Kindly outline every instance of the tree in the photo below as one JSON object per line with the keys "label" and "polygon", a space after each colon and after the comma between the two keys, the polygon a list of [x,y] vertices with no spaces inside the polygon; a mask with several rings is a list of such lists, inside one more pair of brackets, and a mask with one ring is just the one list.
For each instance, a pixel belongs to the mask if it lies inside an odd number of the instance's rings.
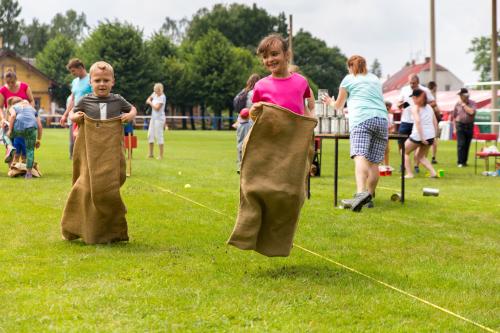
{"label": "tree", "polygon": [[56,86],[52,89],[52,96],[57,103],[62,106],[66,105],[66,100],[70,93],[69,85],[72,79],[71,76],[66,68],[67,63],[70,58],[74,57],[76,49],[76,43],[63,35],[59,35],[50,40],[40,53],[36,56],[36,63],[38,68],[49,77],[56,82]]}
{"label": "tree", "polygon": [[314,37],[308,32],[301,30],[294,36],[294,61],[300,68],[304,74],[316,84],[319,88],[328,89],[331,94],[337,94],[340,83],[343,78],[347,73],[346,64],[346,58],[337,47],[328,47],[324,41]]}
{"label": "tree", "polygon": [[[222,116],[222,111],[231,109],[231,103],[233,98],[243,85],[249,74],[253,69],[253,56],[249,51],[241,49],[234,48],[226,37],[217,30],[211,30],[195,44],[191,62],[199,84],[199,90],[202,94],[201,99],[211,108],[218,119]],[[221,130],[222,122],[218,120],[216,127]]]}
{"label": "tree", "polygon": [[174,43],[178,45],[182,42],[184,38],[186,33],[186,29],[190,22],[185,18],[178,20],[171,19],[170,17],[166,17],[164,22],[161,27],[159,33],[164,35],[170,38]]}
{"label": "tree", "polygon": [[71,9],[62,14],[63,13],[58,13],[52,18],[50,31],[51,37],[61,34],[77,42],[81,41],[89,27],[86,20],[86,16],[83,12],[79,14],[75,11]]}
{"label": "tree", "polygon": [[280,18],[269,15],[265,9],[259,8],[254,3],[251,7],[241,4],[234,3],[230,5],[216,4],[210,11],[205,8],[198,11],[194,16],[187,31],[188,38],[194,41],[198,40],[210,30],[217,30],[221,33],[236,46],[249,48],[253,50],[262,38],[272,32],[287,32],[287,26],[283,19],[287,20],[283,12]]}
{"label": "tree", "polygon": [[42,51],[50,39],[50,29],[49,25],[40,22],[37,18],[33,18],[32,23],[28,25],[23,25],[22,30],[23,37],[25,36],[25,43],[21,37],[21,41],[16,51],[21,55],[26,57],[31,58],[35,57],[38,53]]}
{"label": "tree", "polygon": [[17,0],[0,0],[0,34],[3,39],[3,47],[7,49],[15,50],[19,42],[20,36],[21,36],[20,29],[22,22],[18,18],[21,12],[21,8]]}
{"label": "tree", "polygon": [[378,77],[379,78],[383,77],[382,76],[382,70],[381,65],[377,58],[375,58],[371,66],[370,71],[372,73]]}
{"label": "tree", "polygon": [[[491,38],[484,36],[473,38],[471,42],[471,46],[467,51],[474,54],[474,59],[473,61],[474,65],[474,69],[480,73],[480,81],[491,81],[492,76],[491,73]],[[500,31],[499,33],[499,39],[500,37]],[[499,73],[500,75],[500,68]]]}
{"label": "tree", "polygon": [[143,105],[146,98],[151,93],[152,85],[155,81],[155,66],[150,55],[146,50],[142,32],[130,24],[117,21],[112,22],[106,21],[99,25],[82,44],[77,53],[84,62],[84,63],[90,65],[100,59],[109,63],[113,66],[115,73],[115,84],[113,91],[121,95],[134,104],[138,106]]}

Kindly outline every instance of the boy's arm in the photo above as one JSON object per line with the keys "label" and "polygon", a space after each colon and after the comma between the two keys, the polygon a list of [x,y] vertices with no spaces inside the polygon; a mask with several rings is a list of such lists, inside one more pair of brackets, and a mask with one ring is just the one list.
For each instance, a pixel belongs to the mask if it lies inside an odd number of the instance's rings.
{"label": "boy's arm", "polygon": [[16,113],[13,107],[12,106],[8,112],[10,112],[9,123],[9,128],[7,134],[8,137],[10,137],[12,133],[14,127],[14,123],[16,118]]}
{"label": "boy's arm", "polygon": [[135,107],[133,106],[131,106],[131,108],[129,112],[127,113],[123,113],[121,116],[121,118],[122,122],[127,123],[133,121],[136,115],[137,115],[137,111]]}
{"label": "boy's arm", "polygon": [[83,105],[85,98],[86,97],[84,97],[79,100],[79,102],[75,106],[70,109],[69,114],[69,119],[73,122],[80,122],[84,115],[83,109]]}
{"label": "boy's arm", "polygon": [[42,129],[42,124],[40,119],[41,118],[37,116],[36,119],[38,127],[37,130],[37,139],[35,145],[36,148],[39,148],[40,146],[40,142],[42,137],[43,127]]}

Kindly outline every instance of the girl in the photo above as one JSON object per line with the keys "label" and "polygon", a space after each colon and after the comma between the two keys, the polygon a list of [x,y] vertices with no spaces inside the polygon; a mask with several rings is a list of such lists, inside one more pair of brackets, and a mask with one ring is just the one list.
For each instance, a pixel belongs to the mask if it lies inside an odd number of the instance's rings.
{"label": "girl", "polygon": [[382,85],[378,77],[368,72],[365,59],[357,54],[348,58],[347,65],[349,73],[341,82],[338,97],[336,101],[328,96],[323,96],[323,101],[338,110],[343,110],[346,99],[349,113],[350,145],[350,154],[355,163],[355,174],[357,191],[351,202],[351,209],[357,213],[367,203],[369,208],[374,206],[372,201],[379,178],[379,170],[378,165],[383,161],[388,139],[388,114],[382,93]]}
{"label": "girl", "polygon": [[149,126],[148,132],[149,150],[149,158],[154,158],[154,144],[155,139],[159,147],[159,155],[158,159],[161,160],[163,159],[164,149],[164,133],[165,123],[166,119],[165,114],[166,96],[164,94],[164,86],[160,83],[156,83],[154,86],[154,91],[152,95],[147,99],[146,104],[150,105],[152,109],[151,120]]}
{"label": "girl", "polygon": [[28,101],[17,97],[12,97],[8,99],[9,113],[10,113],[9,126],[9,130],[8,135],[11,136],[24,138],[26,149],[26,165],[27,171],[25,177],[27,179],[32,179],[32,170],[34,162],[34,150],[39,148],[42,135],[42,125],[37,112]]}
{"label": "girl", "polygon": [[414,106],[411,111],[414,122],[414,125],[410,136],[405,143],[405,168],[407,173],[405,177],[410,178],[414,177],[411,166],[410,153],[418,149],[415,157],[417,161],[429,170],[431,179],[437,177],[436,171],[426,157],[429,149],[432,145],[437,132],[437,121],[432,108],[427,103],[427,98],[425,92],[420,89],[415,89],[411,96],[414,102]]}
{"label": "girl", "polygon": [[250,110],[250,114],[254,113],[257,109],[262,108],[261,102],[266,102],[281,106],[297,114],[306,116],[313,117],[313,113],[308,110],[314,110],[314,102],[308,100],[308,109],[306,109],[304,101],[311,96],[311,91],[307,81],[302,75],[289,72],[290,53],[288,43],[280,34],[271,34],[263,39],[258,46],[257,53],[261,58],[265,67],[270,73],[270,75],[260,80],[255,84],[252,101],[254,103]]}

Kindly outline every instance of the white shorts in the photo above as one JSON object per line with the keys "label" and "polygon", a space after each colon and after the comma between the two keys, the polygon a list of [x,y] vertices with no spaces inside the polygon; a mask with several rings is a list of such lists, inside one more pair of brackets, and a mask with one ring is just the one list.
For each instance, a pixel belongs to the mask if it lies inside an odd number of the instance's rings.
{"label": "white shorts", "polygon": [[165,120],[155,120],[151,119],[149,126],[148,133],[148,142],[151,143],[157,142],[157,144],[162,145],[164,144],[164,130]]}

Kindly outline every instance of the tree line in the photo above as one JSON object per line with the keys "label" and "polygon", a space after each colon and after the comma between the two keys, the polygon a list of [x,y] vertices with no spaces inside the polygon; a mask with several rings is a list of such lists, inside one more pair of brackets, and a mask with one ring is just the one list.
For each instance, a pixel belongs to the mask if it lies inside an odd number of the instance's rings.
{"label": "tree line", "polygon": [[[88,65],[97,60],[106,60],[114,66],[116,74],[115,91],[125,96],[143,111],[145,98],[151,93],[153,82],[163,82],[169,103],[180,114],[189,113],[193,105],[201,105],[204,115],[232,115],[232,99],[244,86],[249,74],[256,73],[266,75],[264,68],[255,54],[255,49],[259,41],[270,32],[278,32],[288,37],[288,25],[285,12],[275,16],[254,4],[250,6],[241,4],[217,5],[199,10],[189,19],[176,20],[166,17],[162,25],[150,36],[145,36],[141,28],[127,22],[106,20],[93,27],[89,27],[85,14],[70,10],[55,15],[49,23],[43,23],[36,18],[27,23],[19,19],[22,10],[17,0],[0,0],[0,32],[3,37],[5,47],[13,50],[22,56],[36,59],[35,65],[58,84],[52,91],[54,100],[61,106],[65,105],[71,79],[64,65],[72,57],[78,57]],[[330,47],[323,41],[313,36],[308,32],[301,30],[294,35],[294,60],[310,81],[313,88],[328,88],[333,94],[346,72],[345,57],[338,47]]]}

